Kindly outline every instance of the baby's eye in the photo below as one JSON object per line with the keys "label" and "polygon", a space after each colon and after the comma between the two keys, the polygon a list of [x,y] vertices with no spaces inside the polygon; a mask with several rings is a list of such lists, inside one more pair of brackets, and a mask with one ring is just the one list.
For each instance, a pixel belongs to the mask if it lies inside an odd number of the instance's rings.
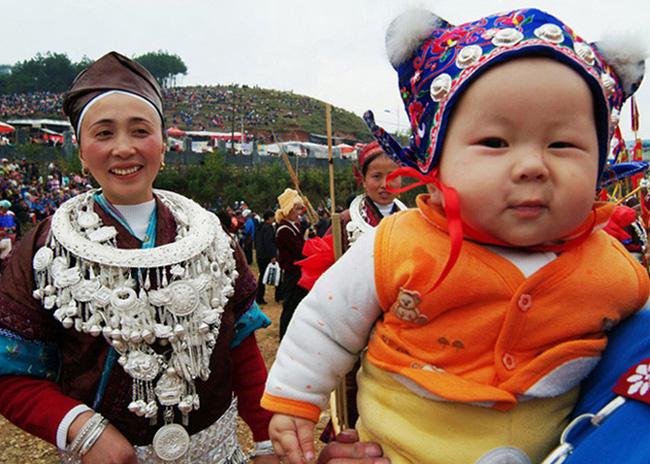
{"label": "baby's eye", "polygon": [[489,148],[505,148],[507,147],[507,143],[502,139],[494,137],[489,137],[491,138],[486,138],[480,141],[479,144]]}
{"label": "baby's eye", "polygon": [[555,142],[551,144],[550,143],[549,148],[563,149],[561,148],[569,148],[574,146],[573,144],[566,142]]}

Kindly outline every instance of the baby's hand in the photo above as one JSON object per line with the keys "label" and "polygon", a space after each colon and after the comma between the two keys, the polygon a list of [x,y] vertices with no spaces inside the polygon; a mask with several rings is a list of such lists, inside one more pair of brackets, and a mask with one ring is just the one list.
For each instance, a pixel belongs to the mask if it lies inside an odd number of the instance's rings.
{"label": "baby's hand", "polygon": [[309,462],[314,460],[315,456],[314,439],[313,435],[315,426],[315,423],[307,419],[281,414],[274,414],[269,426],[270,438],[273,444],[274,450],[277,456],[281,458],[286,458],[289,464],[304,464],[303,458]]}

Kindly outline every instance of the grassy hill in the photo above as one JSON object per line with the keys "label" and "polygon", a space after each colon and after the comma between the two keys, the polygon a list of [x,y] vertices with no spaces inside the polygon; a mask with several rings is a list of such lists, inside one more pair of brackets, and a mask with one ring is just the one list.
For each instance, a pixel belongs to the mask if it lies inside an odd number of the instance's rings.
{"label": "grassy hill", "polygon": [[[200,128],[219,131],[241,131],[243,125],[244,130],[257,136],[265,137],[275,131],[286,136],[290,134],[295,135],[290,139],[306,141],[309,134],[326,134],[326,115],[325,102],[309,97],[289,92],[245,86],[230,85],[232,86],[188,87],[170,89],[166,92],[167,102],[166,114],[169,124],[174,125],[184,130],[196,130]],[[367,142],[372,139],[365,122],[357,115],[341,108],[331,107],[332,131],[334,136]]]}
{"label": "grassy hill", "polygon": [[[165,105],[166,127],[175,126],[183,130],[198,131],[202,130],[224,132],[243,130],[268,142],[272,140],[272,131],[278,133],[282,141],[295,140],[307,141],[310,134],[327,134],[325,102],[309,97],[290,92],[236,85],[180,87],[165,90]],[[21,95],[0,95],[0,121],[15,118],[45,118],[64,119],[61,107],[62,94],[33,93]],[[333,135],[351,141],[369,142],[373,139],[362,118],[344,109],[331,107]]]}

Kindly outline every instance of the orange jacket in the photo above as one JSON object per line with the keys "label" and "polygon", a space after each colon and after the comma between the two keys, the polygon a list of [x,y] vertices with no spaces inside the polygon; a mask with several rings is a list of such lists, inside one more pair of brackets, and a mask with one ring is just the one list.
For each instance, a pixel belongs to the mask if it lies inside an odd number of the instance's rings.
{"label": "orange jacket", "polygon": [[378,367],[407,377],[438,397],[461,402],[494,402],[495,408],[506,409],[513,406],[520,395],[553,396],[566,392],[580,381],[590,370],[606,345],[606,331],[642,307],[648,298],[650,285],[647,272],[617,242],[602,231],[592,233],[580,247],[563,253],[556,259],[527,278],[511,263],[482,246],[465,240],[458,260],[448,276],[437,289],[420,299],[414,291],[426,291],[437,278],[449,256],[450,244],[441,210],[427,203],[420,204],[420,210],[410,210],[384,219],[379,226],[375,242],[375,280],[378,294],[384,313],[369,344],[368,359]]}

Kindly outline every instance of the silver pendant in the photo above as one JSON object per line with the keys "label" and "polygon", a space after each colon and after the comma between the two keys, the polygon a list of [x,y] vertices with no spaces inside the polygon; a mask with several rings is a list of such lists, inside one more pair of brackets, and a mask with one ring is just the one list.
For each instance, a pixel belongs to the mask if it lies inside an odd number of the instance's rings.
{"label": "silver pendant", "polygon": [[152,445],[155,452],[159,458],[165,461],[173,461],[185,455],[189,448],[190,438],[186,430],[180,424],[167,424],[159,429],[156,433],[153,439]]}

